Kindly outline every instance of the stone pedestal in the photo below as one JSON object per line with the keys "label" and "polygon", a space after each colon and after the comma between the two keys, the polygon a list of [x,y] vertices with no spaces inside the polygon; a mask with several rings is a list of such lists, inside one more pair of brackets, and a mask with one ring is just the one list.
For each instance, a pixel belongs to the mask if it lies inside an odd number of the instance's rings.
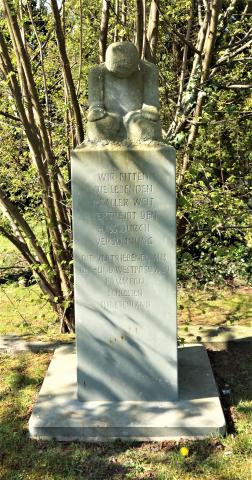
{"label": "stone pedestal", "polygon": [[32,438],[65,440],[104,441],[119,438],[126,440],[158,440],[186,438],[196,438],[225,433],[225,422],[210,364],[204,347],[198,345],[177,349],[176,309],[175,178],[175,157],[173,148],[150,145],[136,147],[112,146],[99,147],[81,147],[73,152],[72,174],[75,282],[75,305],[77,336],[77,354],[71,346],[57,348],[29,422],[29,431]]}
{"label": "stone pedestal", "polygon": [[175,155],[173,147],[149,144],[136,147],[114,146],[94,147],[80,147],[73,152],[72,173],[74,252],[75,280],[75,304],[77,347],[77,372],[78,398],[82,401],[140,401],[149,402],[172,401],[177,399],[176,274],[175,211]]}
{"label": "stone pedestal", "polygon": [[62,441],[79,440],[89,442],[109,441],[119,438],[123,440],[154,441],[202,438],[214,435],[225,434],[225,421],[208,357],[204,347],[200,345],[192,345],[178,348],[179,394],[179,401],[95,401],[81,402],[77,400],[76,365],[76,354],[72,346],[60,347],[56,350],[29,422],[29,431],[32,438],[45,439],[55,439]]}

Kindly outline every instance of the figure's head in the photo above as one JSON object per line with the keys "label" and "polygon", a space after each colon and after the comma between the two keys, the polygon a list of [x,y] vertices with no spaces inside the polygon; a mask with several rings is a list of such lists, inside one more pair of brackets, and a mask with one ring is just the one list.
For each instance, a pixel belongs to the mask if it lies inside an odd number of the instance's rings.
{"label": "figure's head", "polygon": [[120,78],[124,78],[128,77],[132,74],[138,69],[139,61],[139,57],[137,49],[134,44],[127,41],[123,42],[116,42],[111,44],[107,49],[106,53],[105,62],[106,68]]}

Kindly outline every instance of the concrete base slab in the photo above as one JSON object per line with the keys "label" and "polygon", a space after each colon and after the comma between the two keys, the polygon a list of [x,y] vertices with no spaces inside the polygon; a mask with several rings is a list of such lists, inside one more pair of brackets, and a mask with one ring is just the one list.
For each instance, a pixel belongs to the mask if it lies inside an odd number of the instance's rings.
{"label": "concrete base slab", "polygon": [[78,402],[76,394],[77,389],[76,380],[76,355],[73,346],[59,347],[56,351],[50,365],[29,422],[29,430],[31,438],[46,439],[54,438],[61,441],[77,440],[86,441],[108,441],[119,438],[123,440],[153,441],[168,440],[183,438],[204,438],[212,435],[225,434],[225,421],[210,363],[205,348],[200,345],[192,345],[179,348],[179,400],[175,402],[152,402],[120,401],[106,402],[102,401]]}
{"label": "concrete base slab", "polygon": [[252,327],[246,326],[216,326],[194,325],[190,325],[185,327],[181,326],[179,327],[179,331],[178,333],[180,338],[184,338],[185,343],[221,343],[227,345],[232,342],[252,342]]}
{"label": "concrete base slab", "polygon": [[29,351],[34,352],[38,352],[43,351],[41,352],[54,351],[58,347],[64,343],[59,341],[51,342],[46,342],[37,340],[35,341],[29,341],[25,340],[22,336],[14,334],[9,334],[7,335],[0,335],[0,354],[3,353],[12,354],[16,354]]}

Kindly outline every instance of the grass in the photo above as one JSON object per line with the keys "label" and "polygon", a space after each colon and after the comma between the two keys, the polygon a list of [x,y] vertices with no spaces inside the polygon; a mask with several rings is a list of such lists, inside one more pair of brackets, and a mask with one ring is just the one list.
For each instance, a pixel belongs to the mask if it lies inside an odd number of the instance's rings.
{"label": "grass", "polygon": [[45,335],[50,331],[52,335],[58,333],[58,326],[56,323],[56,317],[51,308],[47,299],[35,283],[26,287],[19,284],[19,279],[23,278],[29,271],[28,265],[22,258],[20,254],[14,246],[4,237],[0,235],[0,335],[7,334],[17,334],[27,336]]}
{"label": "grass", "polygon": [[235,325],[252,326],[252,287],[246,287],[242,286],[235,288],[212,288],[205,291],[196,289],[184,288],[180,288],[178,294],[178,320],[180,325],[217,325]]}
{"label": "grass", "polygon": [[52,333],[58,332],[57,319],[49,304],[48,300],[44,296],[37,285],[33,285],[26,287],[19,286],[16,282],[0,285],[0,302],[1,306],[0,313],[0,334],[11,334],[13,333],[23,335],[41,335],[46,334],[50,331]]}
{"label": "grass", "polygon": [[[214,350],[214,344],[208,352],[221,394],[222,403],[228,426],[228,435],[224,438],[211,438],[196,442],[123,443],[118,441],[110,444],[84,444],[76,442],[50,442],[32,441],[28,435],[28,419],[51,358],[51,354],[26,352],[18,355],[0,354],[0,480],[7,480],[146,480],[151,479],[162,480],[251,480],[252,432],[252,392],[251,386],[252,370],[251,345],[233,343],[224,349],[218,344],[219,350]],[[14,333],[23,335],[29,338],[51,339],[60,338],[55,317],[36,284],[26,287],[20,286],[12,278],[12,282],[0,283],[0,334]],[[202,291],[192,289],[179,289],[179,324],[208,324],[211,318],[211,325],[230,324],[249,325],[252,315],[251,290],[244,288]],[[6,244],[4,258],[2,264],[8,271],[15,261],[20,267],[20,274],[25,267]],[[180,455],[180,446],[187,446],[190,454],[185,458]]]}
{"label": "grass", "polygon": [[10,275],[20,274],[24,269],[27,269],[27,263],[20,254],[14,245],[7,239],[0,234],[0,281],[2,277],[7,277]]}
{"label": "grass", "polygon": [[[223,406],[228,422],[229,434],[224,438],[211,438],[200,441],[180,442],[124,443],[118,441],[110,444],[86,444],[75,442],[50,442],[32,441],[28,436],[27,425],[31,410],[52,354],[27,352],[16,356],[1,354],[0,359],[0,480],[110,480],[145,480],[149,479],[162,480],[192,480],[197,478],[201,480],[251,480],[251,463],[249,459],[252,452],[252,395],[248,385],[251,380],[251,350],[234,343],[228,350],[209,351],[211,360],[220,388],[228,384],[232,394],[222,397]],[[188,446],[190,456],[183,458],[179,451],[181,446]]]}
{"label": "grass", "polygon": [[[229,289],[215,290],[206,292],[199,290],[180,289],[178,296],[178,319],[179,325],[209,325],[209,320],[212,325],[251,325],[252,315],[252,289],[243,287],[233,291]],[[37,336],[55,338],[57,337],[59,329],[56,317],[47,300],[37,285],[31,285],[27,287],[19,286],[18,282],[9,283],[4,284],[0,284],[0,334],[9,334],[13,333],[33,337]]]}
{"label": "grass", "polygon": [[[0,238],[0,334],[9,334],[13,333],[33,337],[38,336],[50,336],[53,340],[57,337],[59,328],[55,316],[47,300],[37,285],[23,286],[18,284],[18,275],[22,276],[23,272],[27,267],[21,256],[8,240],[1,236]],[[200,290],[190,287],[178,289],[178,325],[208,325],[211,318],[211,325],[252,325],[252,287],[243,287]]]}

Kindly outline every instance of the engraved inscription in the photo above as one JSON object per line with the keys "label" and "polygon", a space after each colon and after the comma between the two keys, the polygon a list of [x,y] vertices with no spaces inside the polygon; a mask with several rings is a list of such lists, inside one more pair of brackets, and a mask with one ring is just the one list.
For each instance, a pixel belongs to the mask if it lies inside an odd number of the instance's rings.
{"label": "engraved inscription", "polygon": [[104,300],[106,301],[102,301],[102,307],[109,309],[115,310],[120,309],[126,310],[130,307],[137,309],[141,310],[139,309],[149,308],[151,304],[150,301],[138,301],[128,300],[116,301]]}
{"label": "engraved inscription", "polygon": [[109,238],[104,236],[98,238],[98,246],[111,246],[115,247],[119,246],[140,245],[151,245],[152,243],[152,237],[123,237],[119,238],[121,237]]}
{"label": "engraved inscription", "polygon": [[[94,274],[103,277],[107,290],[107,300],[102,300],[102,306],[107,309],[118,310],[124,310],[130,307],[135,308],[148,308],[151,304],[151,300],[144,300],[145,295],[146,275],[159,275],[166,274],[169,269],[169,262],[166,252],[149,256],[147,247],[153,245],[153,229],[158,218],[159,206],[155,194],[155,186],[147,174],[140,172],[127,172],[113,171],[111,172],[98,172],[95,184],[95,197],[93,201],[93,222],[96,227],[96,239],[97,251],[101,253],[96,255],[83,255],[81,271],[86,275]],[[101,254],[108,248],[108,253]]]}
{"label": "engraved inscription", "polygon": [[117,194],[127,194],[134,193],[138,194],[143,193],[148,194],[153,193],[153,185],[128,185],[130,184],[120,185],[113,184],[111,185],[96,185],[95,188],[97,193],[100,194],[108,194],[112,193]]}
{"label": "engraved inscription", "polygon": [[143,290],[140,289],[136,290],[119,289],[115,290],[114,289],[109,291],[109,296],[116,297],[136,297],[143,296]]}

